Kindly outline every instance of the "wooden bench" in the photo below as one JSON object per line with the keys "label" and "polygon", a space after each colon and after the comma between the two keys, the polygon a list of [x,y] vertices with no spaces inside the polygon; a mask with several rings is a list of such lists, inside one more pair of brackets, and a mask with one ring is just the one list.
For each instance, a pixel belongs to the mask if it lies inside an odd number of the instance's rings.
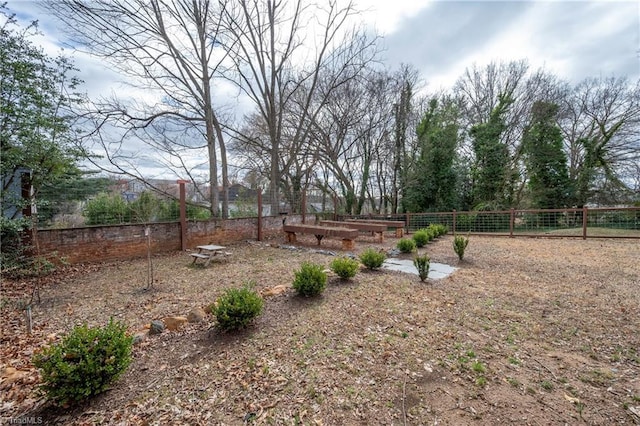
{"label": "wooden bench", "polygon": [[368,223],[384,225],[389,229],[395,229],[395,233],[397,238],[403,238],[404,232],[405,222],[401,221],[380,220],[370,219],[346,219],[347,222],[362,223]]}
{"label": "wooden bench", "polygon": [[336,221],[326,220],[322,220],[318,222],[321,226],[325,226],[342,227],[356,229],[360,231],[369,232],[373,235],[378,234],[379,242],[384,242],[384,233],[387,229],[386,225],[363,222],[359,222],[351,221],[353,222]]}
{"label": "wooden bench", "polygon": [[340,227],[330,227],[313,225],[299,224],[288,225],[283,225],[283,230],[286,234],[287,241],[290,243],[296,243],[296,233],[301,234],[311,234],[315,236],[319,246],[323,237],[337,237],[342,239],[342,246],[343,250],[353,250],[355,245],[354,242],[360,232],[356,229]]}

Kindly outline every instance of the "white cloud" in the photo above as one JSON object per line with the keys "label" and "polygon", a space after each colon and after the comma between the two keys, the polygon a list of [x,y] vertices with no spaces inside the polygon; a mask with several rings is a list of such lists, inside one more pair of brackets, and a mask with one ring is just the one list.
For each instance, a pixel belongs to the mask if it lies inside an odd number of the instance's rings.
{"label": "white cloud", "polygon": [[493,61],[506,61],[527,59],[533,68],[541,67],[567,80],[578,81],[590,76],[608,75],[627,76],[632,80],[640,77],[640,2],[616,1],[436,1],[413,15],[403,18],[397,25],[397,30],[385,39],[387,63],[392,66],[402,63],[410,63],[420,70],[432,89],[450,87],[466,68],[475,63],[481,66]]}
{"label": "white cloud", "polygon": [[365,23],[371,25],[384,35],[387,35],[397,30],[403,20],[409,18],[428,6],[431,0],[362,0],[357,3],[356,7],[364,10],[362,15]]}

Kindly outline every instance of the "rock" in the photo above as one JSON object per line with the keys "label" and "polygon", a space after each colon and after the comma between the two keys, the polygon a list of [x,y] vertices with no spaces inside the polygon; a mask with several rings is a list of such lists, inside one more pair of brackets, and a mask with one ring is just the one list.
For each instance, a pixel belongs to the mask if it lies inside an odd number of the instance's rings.
{"label": "rock", "polygon": [[143,342],[147,337],[150,333],[150,329],[141,329],[143,330],[138,330],[135,334],[134,332],[133,341],[133,345],[137,345]]}
{"label": "rock", "polygon": [[268,297],[278,295],[283,293],[287,291],[287,286],[285,285],[277,285],[275,286],[270,288],[266,288],[261,291],[260,293],[262,297]]}
{"label": "rock", "polygon": [[19,381],[28,374],[28,372],[19,370],[11,366],[5,368],[5,369],[0,377],[2,380],[0,385],[0,389],[6,389],[10,388],[12,384]]}
{"label": "rock", "polygon": [[318,249],[311,251],[314,253],[326,255],[331,256],[337,256],[336,252],[325,250]]}
{"label": "rock", "polygon": [[174,316],[170,317],[165,317],[162,321],[168,330],[172,331],[176,331],[189,321],[188,320],[187,317],[181,316]]}
{"label": "rock", "polygon": [[206,312],[200,307],[196,307],[188,314],[187,318],[188,322],[192,323],[196,323],[201,322],[205,319],[206,315]]}
{"label": "rock", "polygon": [[399,249],[395,248],[388,250],[387,252],[387,256],[390,257],[397,257],[401,253]]}
{"label": "rock", "polygon": [[152,321],[150,326],[149,333],[151,335],[159,334],[163,332],[165,328],[165,324],[161,321],[157,320],[153,320],[155,321]]}

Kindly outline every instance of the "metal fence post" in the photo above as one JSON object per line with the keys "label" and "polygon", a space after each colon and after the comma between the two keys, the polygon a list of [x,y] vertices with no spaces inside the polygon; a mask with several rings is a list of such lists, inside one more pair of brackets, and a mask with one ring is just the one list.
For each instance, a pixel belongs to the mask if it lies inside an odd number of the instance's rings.
{"label": "metal fence post", "polygon": [[585,206],[583,206],[583,240],[586,240],[587,238],[587,227],[588,219],[587,221],[588,214],[587,207]]}

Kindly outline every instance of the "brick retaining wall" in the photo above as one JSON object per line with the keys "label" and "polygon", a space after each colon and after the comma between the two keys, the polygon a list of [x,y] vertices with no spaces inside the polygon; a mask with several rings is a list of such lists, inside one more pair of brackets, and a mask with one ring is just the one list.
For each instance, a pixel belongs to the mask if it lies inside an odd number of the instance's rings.
{"label": "brick retaining wall", "polygon": [[[133,224],[129,225],[98,226],[63,229],[38,230],[37,235],[41,255],[56,255],[71,264],[130,259],[147,256],[147,239],[145,235],[145,225]],[[257,218],[244,218],[240,219],[216,219],[205,221],[191,221],[187,223],[187,248],[194,248],[198,245],[211,243],[222,244],[229,244],[240,241],[257,239]],[[152,253],[168,252],[180,250],[180,222],[167,222],[150,224]],[[282,219],[278,217],[267,217],[262,219],[263,238],[282,236]],[[286,223],[298,223],[302,219],[297,216],[289,216]]]}

